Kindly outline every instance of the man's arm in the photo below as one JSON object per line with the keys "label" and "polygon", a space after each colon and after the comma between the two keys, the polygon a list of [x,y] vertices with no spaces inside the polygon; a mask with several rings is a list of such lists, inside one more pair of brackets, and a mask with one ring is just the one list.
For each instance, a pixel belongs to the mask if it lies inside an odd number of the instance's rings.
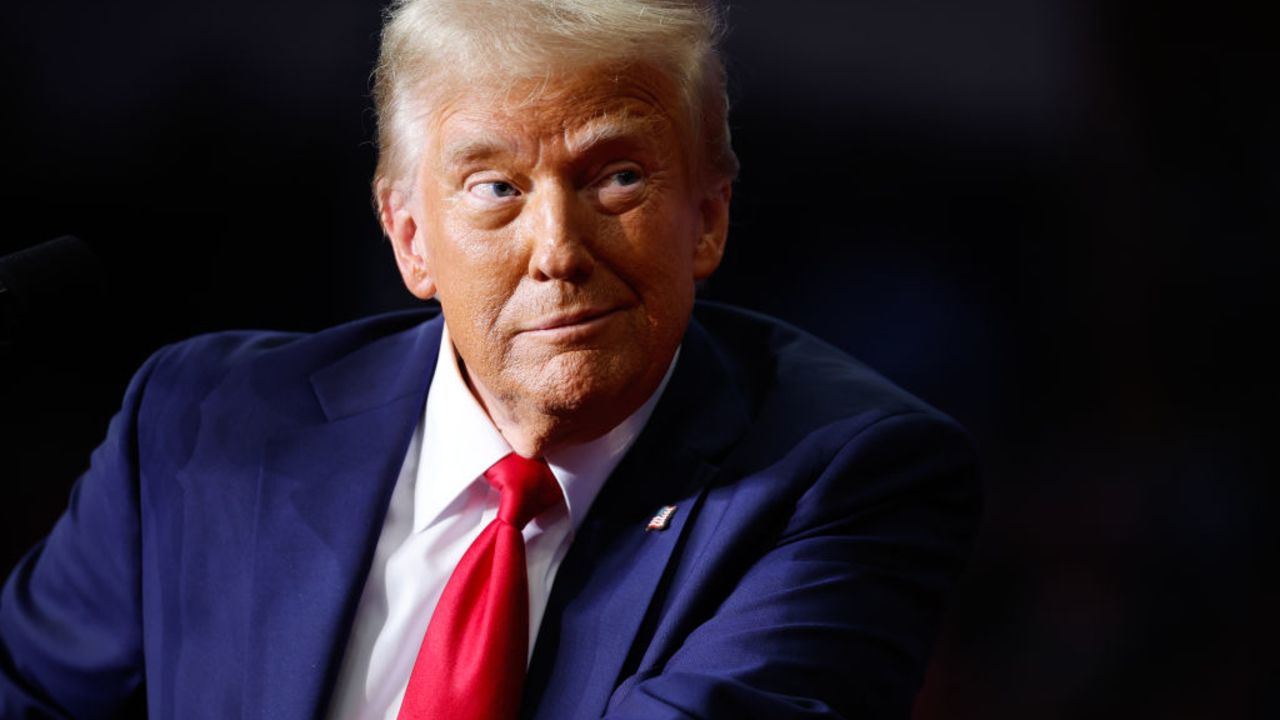
{"label": "man's arm", "polygon": [[627,679],[614,695],[605,718],[616,720],[848,718],[906,718],[919,685],[947,595],[966,559],[978,517],[978,487],[972,449],[957,426],[921,412],[884,418],[849,439],[794,506],[789,522],[768,551],[758,558],[708,620],[695,628],[662,668]]}
{"label": "man's arm", "polygon": [[111,422],[106,440],[93,453],[89,470],[75,483],[68,508],[49,535],[20,561],[0,592],[0,718],[73,717],[77,718],[122,717],[144,706],[139,555],[140,538],[137,473],[137,417],[147,383],[161,355],[157,353],[132,379],[120,411]]}

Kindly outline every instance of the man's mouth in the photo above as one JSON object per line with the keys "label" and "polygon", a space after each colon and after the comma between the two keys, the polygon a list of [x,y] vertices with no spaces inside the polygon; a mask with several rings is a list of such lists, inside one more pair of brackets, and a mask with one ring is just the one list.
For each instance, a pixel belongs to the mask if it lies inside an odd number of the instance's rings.
{"label": "man's mouth", "polygon": [[619,314],[623,307],[601,307],[562,311],[543,317],[535,322],[524,332],[534,336],[557,340],[570,340],[584,338],[600,330]]}

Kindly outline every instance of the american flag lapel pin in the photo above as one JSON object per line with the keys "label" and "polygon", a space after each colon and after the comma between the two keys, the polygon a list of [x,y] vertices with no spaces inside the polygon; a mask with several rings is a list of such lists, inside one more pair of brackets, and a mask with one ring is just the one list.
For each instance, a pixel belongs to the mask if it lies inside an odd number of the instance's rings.
{"label": "american flag lapel pin", "polygon": [[661,508],[651,519],[645,529],[645,532],[666,530],[669,525],[670,520],[677,508],[677,505],[668,505]]}

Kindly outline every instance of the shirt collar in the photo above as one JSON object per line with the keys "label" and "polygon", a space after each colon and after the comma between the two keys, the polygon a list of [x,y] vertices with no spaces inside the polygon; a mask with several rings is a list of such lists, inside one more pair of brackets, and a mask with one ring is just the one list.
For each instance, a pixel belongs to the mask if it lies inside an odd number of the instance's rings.
{"label": "shirt collar", "polygon": [[[423,442],[418,461],[414,493],[413,532],[417,533],[434,523],[463,498],[464,493],[486,470],[512,450],[473,395],[462,376],[446,323],[442,332],[439,354],[423,416]],[[641,407],[603,436],[589,442],[560,449],[547,454],[546,459],[563,492],[573,530],[577,529],[604,483],[643,429],[669,381],[680,353],[678,348],[660,385]]]}

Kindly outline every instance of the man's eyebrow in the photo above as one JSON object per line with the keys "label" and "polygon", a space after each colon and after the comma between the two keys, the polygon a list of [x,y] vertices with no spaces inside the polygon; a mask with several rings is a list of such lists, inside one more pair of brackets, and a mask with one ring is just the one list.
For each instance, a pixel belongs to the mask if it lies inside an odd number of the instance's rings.
{"label": "man's eyebrow", "polygon": [[446,148],[442,154],[444,167],[452,167],[466,164],[474,161],[514,152],[514,148],[509,144],[498,141],[482,139],[464,141]]}
{"label": "man's eyebrow", "polygon": [[579,126],[565,131],[565,146],[572,154],[581,154],[594,147],[622,139],[632,139],[647,140],[653,137],[664,121],[662,117],[649,114],[611,114],[594,118]]}

